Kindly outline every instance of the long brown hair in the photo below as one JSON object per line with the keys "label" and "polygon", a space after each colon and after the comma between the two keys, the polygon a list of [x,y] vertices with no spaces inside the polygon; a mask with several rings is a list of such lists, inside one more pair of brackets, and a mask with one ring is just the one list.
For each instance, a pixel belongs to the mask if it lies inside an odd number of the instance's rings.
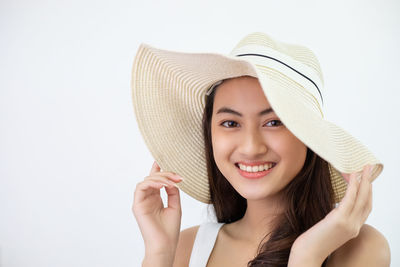
{"label": "long brown hair", "polygon": [[[328,163],[307,147],[307,153],[305,162],[303,167],[297,175],[283,190],[283,198],[285,210],[282,214],[275,219],[275,228],[265,236],[263,240],[269,236],[266,242],[262,241],[259,245],[256,257],[248,262],[248,267],[263,266],[269,266],[274,267],[287,266],[290,250],[296,238],[326,216],[332,210],[334,202],[334,194],[331,182]],[[214,159],[211,138],[211,121],[213,110],[214,97],[218,86],[217,86],[206,99],[205,107],[203,117],[203,131],[205,143],[205,147],[211,203],[214,208],[216,217],[219,223],[231,223],[240,219],[244,216],[247,206],[247,200],[240,195],[232,186],[219,170]],[[327,260],[326,258],[322,265],[326,265]]]}

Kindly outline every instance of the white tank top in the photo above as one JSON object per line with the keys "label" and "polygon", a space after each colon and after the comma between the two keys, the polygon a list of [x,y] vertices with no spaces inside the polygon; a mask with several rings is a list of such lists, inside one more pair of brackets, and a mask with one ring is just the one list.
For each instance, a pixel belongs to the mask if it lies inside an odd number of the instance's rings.
{"label": "white tank top", "polygon": [[221,227],[224,223],[206,222],[200,225],[198,230],[196,236],[193,246],[190,258],[189,267],[206,267],[209,257],[212,251],[219,231]]}

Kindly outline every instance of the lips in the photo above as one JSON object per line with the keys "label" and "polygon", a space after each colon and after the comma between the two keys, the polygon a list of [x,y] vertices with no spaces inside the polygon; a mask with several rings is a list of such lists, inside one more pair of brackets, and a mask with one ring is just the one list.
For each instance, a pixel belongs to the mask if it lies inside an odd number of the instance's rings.
{"label": "lips", "polygon": [[248,172],[240,169],[237,163],[235,165],[238,169],[239,174],[243,177],[249,179],[258,179],[264,177],[270,173],[274,168],[276,165],[276,163],[274,163],[272,167],[270,169],[259,172]]}

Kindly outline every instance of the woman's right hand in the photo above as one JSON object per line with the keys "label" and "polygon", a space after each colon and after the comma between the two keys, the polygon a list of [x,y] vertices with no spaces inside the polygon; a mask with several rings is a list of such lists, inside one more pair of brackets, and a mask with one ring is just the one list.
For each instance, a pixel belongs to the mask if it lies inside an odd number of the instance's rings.
{"label": "woman's right hand", "polygon": [[[160,166],[154,161],[149,175],[136,185],[132,210],[137,221],[145,244],[146,256],[152,256],[157,255],[164,256],[168,255],[174,257],[179,237],[181,221],[181,213],[180,194],[179,190],[174,184],[181,181],[180,176],[171,172],[160,172]],[[160,190],[164,186],[168,196],[168,207],[164,207],[160,194]]]}

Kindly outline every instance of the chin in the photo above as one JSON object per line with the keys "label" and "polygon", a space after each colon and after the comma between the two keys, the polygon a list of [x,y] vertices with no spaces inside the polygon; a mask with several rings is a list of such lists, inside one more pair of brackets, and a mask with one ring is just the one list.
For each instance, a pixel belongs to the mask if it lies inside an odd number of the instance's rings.
{"label": "chin", "polygon": [[248,200],[261,200],[266,198],[269,197],[274,194],[274,192],[271,192],[271,190],[259,187],[261,186],[256,186],[256,187],[244,189],[243,187],[241,190],[236,190],[242,197]]}

